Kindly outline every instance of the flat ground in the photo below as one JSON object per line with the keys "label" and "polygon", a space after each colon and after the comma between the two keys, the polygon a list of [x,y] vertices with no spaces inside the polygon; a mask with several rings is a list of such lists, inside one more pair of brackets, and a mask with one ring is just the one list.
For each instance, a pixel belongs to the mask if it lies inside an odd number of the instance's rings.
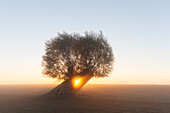
{"label": "flat ground", "polygon": [[76,96],[69,98],[58,98],[52,99],[42,98],[41,95],[47,92],[56,86],[52,85],[0,85],[0,113],[170,113],[170,86],[162,85],[88,85],[84,86]]}

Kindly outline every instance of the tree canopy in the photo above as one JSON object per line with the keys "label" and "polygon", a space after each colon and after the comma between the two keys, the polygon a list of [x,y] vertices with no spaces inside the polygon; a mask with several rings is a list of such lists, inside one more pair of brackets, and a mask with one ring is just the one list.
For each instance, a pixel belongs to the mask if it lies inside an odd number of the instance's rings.
{"label": "tree canopy", "polygon": [[94,77],[106,77],[112,71],[113,67],[114,57],[111,46],[108,43],[106,39],[103,35],[102,32],[98,33],[90,32],[85,32],[84,35],[79,35],[81,34],[75,33],[69,34],[65,32],[61,33],[58,33],[58,35],[50,40],[46,41],[45,46],[45,55],[43,55],[42,59],[43,72],[42,70],[43,75],[45,75],[49,77],[56,78],[60,80],[64,80],[69,79],[76,75],[78,75],[82,76],[86,74],[90,74]]}

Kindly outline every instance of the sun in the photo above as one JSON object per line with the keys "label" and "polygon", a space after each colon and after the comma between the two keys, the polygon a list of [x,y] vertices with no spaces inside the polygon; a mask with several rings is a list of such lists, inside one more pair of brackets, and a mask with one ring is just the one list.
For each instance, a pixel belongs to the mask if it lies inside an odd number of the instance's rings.
{"label": "sun", "polygon": [[73,88],[77,89],[81,87],[82,85],[82,81],[83,83],[82,78],[82,77],[77,76],[72,79],[72,84]]}
{"label": "sun", "polygon": [[76,79],[78,80],[75,80],[75,85],[78,85],[80,83],[80,79]]}

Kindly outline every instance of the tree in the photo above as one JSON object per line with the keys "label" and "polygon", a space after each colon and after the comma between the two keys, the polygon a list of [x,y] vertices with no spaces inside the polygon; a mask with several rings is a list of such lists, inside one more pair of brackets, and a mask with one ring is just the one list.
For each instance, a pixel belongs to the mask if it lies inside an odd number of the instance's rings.
{"label": "tree", "polygon": [[[42,58],[42,65],[44,69],[43,68],[42,74],[52,78],[58,78],[56,79],[61,80],[65,81],[52,90],[49,94],[58,95],[70,95],[75,94],[77,90],[81,88],[91,77],[106,77],[112,71],[113,67],[114,58],[111,47],[106,40],[101,31],[99,34],[92,32],[85,32],[84,36],[77,33],[69,34],[65,32],[61,33],[57,33],[59,34],[55,37],[45,42],[45,54]],[[83,81],[82,79],[82,83],[79,88],[74,88],[72,82],[75,77],[82,78],[84,77]]]}

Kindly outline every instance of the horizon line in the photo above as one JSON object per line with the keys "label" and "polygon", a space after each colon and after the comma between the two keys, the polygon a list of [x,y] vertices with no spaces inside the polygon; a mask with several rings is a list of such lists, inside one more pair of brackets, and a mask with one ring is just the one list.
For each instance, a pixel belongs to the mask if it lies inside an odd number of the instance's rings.
{"label": "horizon line", "polygon": [[[85,84],[88,85],[170,85],[170,83],[116,83],[110,84],[106,84],[100,83],[102,84]],[[47,83],[43,84],[33,83],[8,83],[10,84],[6,83],[0,83],[0,85],[58,85],[60,84],[51,83],[53,84]]]}

